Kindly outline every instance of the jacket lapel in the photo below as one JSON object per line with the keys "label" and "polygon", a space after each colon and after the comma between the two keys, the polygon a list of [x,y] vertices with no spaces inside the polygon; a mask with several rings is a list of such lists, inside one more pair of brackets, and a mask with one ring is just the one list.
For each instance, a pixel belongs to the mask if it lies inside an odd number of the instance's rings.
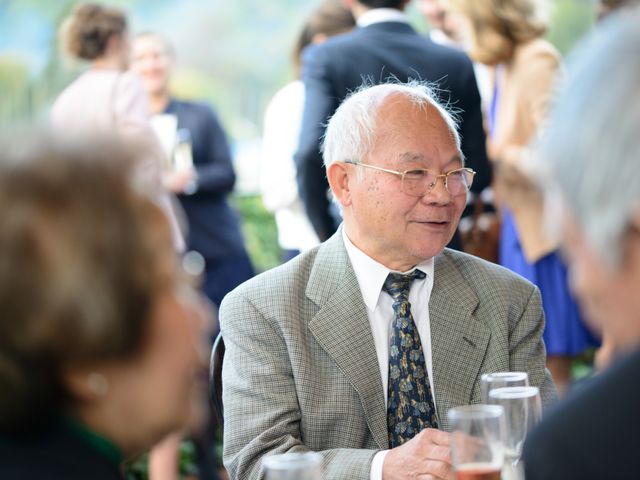
{"label": "jacket lapel", "polygon": [[434,282],[429,305],[429,314],[432,340],[433,378],[440,428],[449,430],[447,413],[450,408],[471,403],[472,395],[488,345],[491,334],[487,325],[473,315],[478,303],[478,298],[446,252],[435,259]]}
{"label": "jacket lapel", "polygon": [[318,343],[333,359],[339,368],[351,383],[359,396],[370,431],[380,448],[388,448],[386,417],[382,383],[380,377],[375,346],[361,292],[354,272],[343,244],[341,228],[337,233],[320,248],[309,279],[306,295],[321,308],[309,323],[309,328]]}

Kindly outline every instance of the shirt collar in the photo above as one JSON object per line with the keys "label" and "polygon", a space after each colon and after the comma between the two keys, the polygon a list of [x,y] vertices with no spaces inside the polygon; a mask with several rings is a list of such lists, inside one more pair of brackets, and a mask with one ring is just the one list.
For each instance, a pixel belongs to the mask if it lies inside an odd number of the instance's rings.
{"label": "shirt collar", "polygon": [[[342,233],[344,244],[360,287],[365,305],[371,311],[375,310],[382,290],[383,285],[389,273],[393,271],[370,257],[352,243],[343,228]],[[434,260],[432,258],[420,263],[407,272],[399,272],[402,273],[408,273],[416,269],[423,271],[433,281],[434,267]]]}
{"label": "shirt collar", "polygon": [[387,22],[394,22],[409,23],[407,15],[401,10],[390,8],[374,8],[363,13],[357,20],[357,26],[362,28],[376,23]]}

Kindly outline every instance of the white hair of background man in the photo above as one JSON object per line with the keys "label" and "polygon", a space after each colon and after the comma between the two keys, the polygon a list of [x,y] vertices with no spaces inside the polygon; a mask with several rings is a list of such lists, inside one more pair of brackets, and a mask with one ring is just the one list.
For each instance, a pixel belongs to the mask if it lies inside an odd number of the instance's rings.
{"label": "white hair of background man", "polygon": [[[584,41],[570,58],[566,81],[558,96],[537,152],[538,156],[545,164],[550,175],[545,182],[550,199],[554,199],[553,190],[560,194],[563,202],[586,236],[587,241],[604,261],[613,266],[622,260],[622,240],[634,210],[640,206],[640,8],[615,15],[605,21]],[[550,223],[558,223],[558,206],[547,203]]]}
{"label": "white hair of background man", "polygon": [[348,96],[340,105],[328,123],[322,146],[325,167],[336,161],[347,161],[360,162],[372,149],[375,143],[375,131],[378,112],[386,99],[393,94],[401,95],[410,100],[412,104],[419,108],[424,109],[429,105],[435,107],[448,126],[457,147],[460,151],[460,137],[458,131],[458,120],[455,113],[448,106],[442,105],[436,100],[435,90],[426,83],[418,81],[411,81],[407,83],[388,83],[371,86],[365,84]]}

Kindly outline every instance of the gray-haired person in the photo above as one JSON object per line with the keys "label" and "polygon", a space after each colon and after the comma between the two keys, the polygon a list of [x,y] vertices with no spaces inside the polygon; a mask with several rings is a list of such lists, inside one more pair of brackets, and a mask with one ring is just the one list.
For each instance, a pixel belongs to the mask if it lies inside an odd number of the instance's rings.
{"label": "gray-haired person", "polygon": [[335,479],[452,478],[447,413],[450,407],[480,402],[479,378],[484,371],[527,370],[533,385],[539,386],[546,400],[555,396],[552,381],[545,371],[545,348],[541,337],[544,325],[539,292],[532,284],[500,267],[471,256],[445,248],[456,229],[474,173],[465,167],[455,121],[423,84],[386,84],[364,88],[346,99],[328,123],[323,155],[332,192],[343,211],[344,223],[328,241],[288,262],[245,283],[227,296],[220,309],[221,329],[226,345],[223,373],[224,426],[224,461],[232,479],[261,479],[261,457],[291,451],[318,451],[323,457],[323,479]]}
{"label": "gray-haired person", "polygon": [[640,74],[640,10],[622,12],[605,22],[577,52],[569,71],[569,78],[553,112],[547,135],[538,156],[549,164],[551,174],[546,182],[554,209],[550,212],[560,226],[574,288],[588,318],[603,330],[606,345],[613,354],[613,365],[590,384],[579,390],[532,434],[527,442],[524,455],[527,479],[625,479],[638,477],[637,454],[640,448],[640,416],[636,413],[640,400],[640,275],[640,89],[637,84]]}

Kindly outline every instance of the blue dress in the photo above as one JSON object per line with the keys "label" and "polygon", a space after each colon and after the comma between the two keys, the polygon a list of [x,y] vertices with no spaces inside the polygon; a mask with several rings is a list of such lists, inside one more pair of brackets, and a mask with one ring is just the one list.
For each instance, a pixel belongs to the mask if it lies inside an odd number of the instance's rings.
{"label": "blue dress", "polygon": [[579,354],[589,347],[599,345],[598,341],[585,327],[575,300],[568,287],[567,269],[558,252],[553,251],[532,264],[527,262],[522,250],[513,218],[509,210],[504,208],[502,218],[499,259],[500,264],[528,279],[540,289],[546,322],[543,337],[546,345],[547,355],[558,355],[573,356]]}
{"label": "blue dress", "polygon": [[[598,346],[599,342],[585,327],[578,307],[568,285],[567,268],[557,250],[550,253],[532,264],[527,261],[523,252],[514,220],[510,210],[503,206],[502,210],[500,243],[499,248],[499,263],[505,267],[529,280],[540,289],[545,317],[545,329],[543,335],[548,355],[563,356],[575,356],[591,346]],[[493,97],[489,110],[489,132],[492,137],[494,132],[499,94],[498,82],[496,80]]]}

